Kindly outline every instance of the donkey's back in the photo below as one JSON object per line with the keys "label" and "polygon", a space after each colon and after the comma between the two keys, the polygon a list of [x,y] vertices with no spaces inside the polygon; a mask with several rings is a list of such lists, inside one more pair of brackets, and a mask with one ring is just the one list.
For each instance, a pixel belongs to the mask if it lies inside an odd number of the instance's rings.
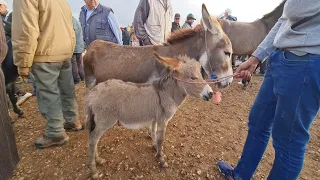
{"label": "donkey's back", "polygon": [[112,43],[99,40],[95,40],[89,47],[83,59],[84,63],[85,78],[87,87],[92,87],[96,84],[105,81],[109,79],[120,79],[126,82],[130,82],[143,83],[148,81],[148,80],[156,70],[156,62],[153,55],[153,52],[158,50],[161,46],[151,46],[139,47],[123,46]]}

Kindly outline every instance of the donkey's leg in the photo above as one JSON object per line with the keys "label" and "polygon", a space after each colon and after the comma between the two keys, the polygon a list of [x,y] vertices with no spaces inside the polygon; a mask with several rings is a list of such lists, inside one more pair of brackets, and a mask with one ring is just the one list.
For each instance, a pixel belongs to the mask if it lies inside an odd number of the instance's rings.
{"label": "donkey's leg", "polygon": [[156,137],[157,125],[157,121],[153,121],[150,128],[152,143],[153,143],[153,147],[156,151],[157,149]]}
{"label": "donkey's leg", "polygon": [[15,95],[15,82],[11,82],[13,83],[9,83],[6,87],[6,91],[8,95],[13,107],[13,111],[17,114],[18,114],[18,117],[22,117],[23,113],[24,114],[16,104],[17,102],[17,97]]}
{"label": "donkey's leg", "polygon": [[98,165],[101,165],[105,163],[106,161],[106,160],[100,157],[99,154],[97,147],[97,145],[96,143],[95,150],[95,160]]}
{"label": "donkey's leg", "polygon": [[148,132],[148,136],[153,140],[155,139],[152,137],[154,132],[154,135],[156,130],[157,124],[157,122],[156,121],[152,121],[151,125],[149,127]]}
{"label": "donkey's leg", "polygon": [[163,121],[159,122],[157,124],[156,138],[157,148],[156,158],[157,158],[159,162],[162,167],[168,167],[168,165],[166,161],[165,160],[165,154],[164,154],[162,149],[164,140],[165,140],[165,135],[167,123]]}
{"label": "donkey's leg", "polygon": [[96,126],[94,130],[90,133],[89,146],[89,167],[91,175],[93,179],[97,179],[98,177],[98,172],[96,166],[96,157],[98,152],[97,147],[97,145],[99,141],[103,134],[104,134],[105,130],[101,129]]}

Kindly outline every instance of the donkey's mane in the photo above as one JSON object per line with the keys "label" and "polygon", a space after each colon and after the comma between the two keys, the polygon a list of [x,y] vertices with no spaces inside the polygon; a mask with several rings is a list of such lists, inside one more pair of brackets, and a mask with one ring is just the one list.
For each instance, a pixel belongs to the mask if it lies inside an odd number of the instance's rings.
{"label": "donkey's mane", "polygon": [[159,78],[155,80],[154,80],[152,84],[155,89],[158,90],[162,90],[164,87],[164,83],[168,81],[169,79],[173,80],[173,76],[172,72],[167,71],[166,73]]}
{"label": "donkey's mane", "polygon": [[283,0],[273,11],[269,13],[264,15],[262,19],[266,19],[271,17],[275,15],[274,14],[284,11],[283,10],[284,5],[287,0]]}
{"label": "donkey's mane", "polygon": [[171,44],[175,44],[182,41],[193,37],[197,35],[198,32],[202,29],[202,25],[200,24],[198,24],[194,29],[184,28],[183,28],[176,30],[168,37],[167,42],[167,43]]}

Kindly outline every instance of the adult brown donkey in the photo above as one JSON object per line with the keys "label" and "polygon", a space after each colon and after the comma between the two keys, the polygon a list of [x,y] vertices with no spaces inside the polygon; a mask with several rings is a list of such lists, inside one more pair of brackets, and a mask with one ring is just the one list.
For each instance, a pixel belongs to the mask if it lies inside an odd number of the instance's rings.
{"label": "adult brown donkey", "polygon": [[[218,21],[210,16],[204,3],[202,6],[202,23],[193,29],[183,29],[172,34],[164,45],[139,47],[122,46],[99,40],[95,41],[88,47],[87,52],[84,57],[84,62],[85,80],[87,88],[90,89],[98,83],[111,79],[119,79],[126,82],[144,83],[152,81],[160,76],[164,69],[156,60],[153,54],[155,52],[161,56],[170,57],[174,58],[180,55],[185,55],[200,62],[201,65],[205,70],[208,75],[215,71],[218,78],[231,75],[233,74],[231,62],[232,48],[230,40],[223,31]],[[233,78],[225,80],[218,84],[218,87],[225,87],[232,83]]]}
{"label": "adult brown donkey", "polygon": [[233,47],[233,51],[234,55],[249,55],[253,53],[269,32],[278,20],[281,17],[286,0],[284,0],[271,12],[265,15],[261,19],[255,20],[257,21],[247,23],[243,22],[238,22],[220,19],[218,20],[222,27],[224,31],[230,39]]}

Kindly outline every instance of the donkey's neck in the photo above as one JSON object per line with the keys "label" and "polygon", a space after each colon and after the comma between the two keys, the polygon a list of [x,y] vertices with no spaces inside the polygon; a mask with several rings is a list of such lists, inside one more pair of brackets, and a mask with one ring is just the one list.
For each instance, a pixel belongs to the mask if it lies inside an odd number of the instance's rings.
{"label": "donkey's neck", "polygon": [[203,32],[198,32],[196,36],[192,37],[189,38],[184,40],[179,43],[169,45],[169,47],[171,54],[176,56],[179,55],[186,55],[191,58],[195,59],[198,61],[200,57],[201,51],[202,51],[205,44],[203,36],[200,34]]}
{"label": "donkey's neck", "polygon": [[162,79],[154,82],[155,87],[157,92],[158,92],[161,104],[164,110],[168,112],[172,112],[173,109],[175,111],[178,107],[185,99],[187,95],[183,88],[179,87],[176,80],[175,80],[171,77],[167,77],[166,79]]}

